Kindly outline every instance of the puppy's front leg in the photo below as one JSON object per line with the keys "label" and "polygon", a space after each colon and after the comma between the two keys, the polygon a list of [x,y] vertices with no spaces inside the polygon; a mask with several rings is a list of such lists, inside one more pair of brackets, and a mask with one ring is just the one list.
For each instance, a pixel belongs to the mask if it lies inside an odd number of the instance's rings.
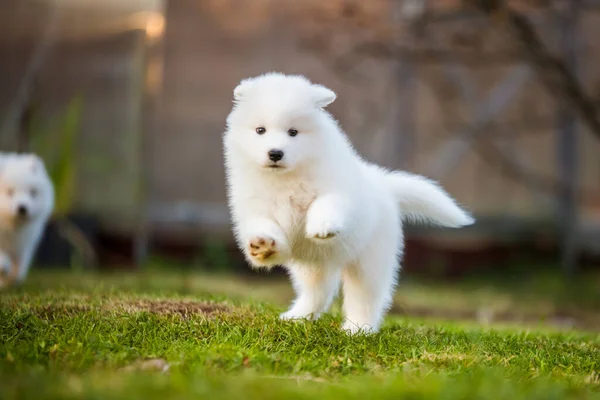
{"label": "puppy's front leg", "polygon": [[312,203],[307,213],[306,228],[306,237],[317,242],[324,242],[336,237],[341,233],[346,230],[348,222],[347,213],[347,202],[341,196],[333,194],[328,194],[319,197]]}
{"label": "puppy's front leg", "polygon": [[251,264],[256,267],[271,267],[284,264],[290,259],[290,248],[286,237],[278,224],[273,220],[266,218],[254,218],[243,224],[240,230],[240,238],[243,244],[246,257]]}
{"label": "puppy's front leg", "polygon": [[0,288],[7,286],[11,286],[17,279],[19,274],[20,266],[16,258],[11,254],[5,253],[0,251]]}

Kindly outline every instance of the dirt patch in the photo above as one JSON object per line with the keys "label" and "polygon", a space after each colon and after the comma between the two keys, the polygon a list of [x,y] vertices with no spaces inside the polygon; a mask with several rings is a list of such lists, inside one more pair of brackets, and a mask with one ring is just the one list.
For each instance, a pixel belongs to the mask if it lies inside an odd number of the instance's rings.
{"label": "dirt patch", "polygon": [[83,305],[71,304],[50,304],[37,307],[32,311],[40,318],[50,321],[53,321],[60,317],[71,317],[91,310],[92,308],[88,306]]}
{"label": "dirt patch", "polygon": [[32,306],[29,311],[37,316],[48,321],[53,321],[58,318],[73,317],[88,312],[109,312],[120,311],[128,313],[146,312],[159,315],[176,315],[185,319],[200,315],[205,316],[210,316],[230,310],[226,305],[204,302],[188,300],[170,299],[161,299],[157,300],[151,299],[124,300],[120,299],[110,299],[94,305],[86,305],[70,302],[58,302],[51,304]]}
{"label": "dirt patch", "polygon": [[202,302],[198,302],[187,300],[175,300],[171,299],[155,300],[143,299],[130,302],[119,303],[115,303],[116,308],[121,308],[129,312],[148,312],[161,315],[178,315],[186,319],[196,315],[211,315],[227,311],[227,306],[220,304]]}

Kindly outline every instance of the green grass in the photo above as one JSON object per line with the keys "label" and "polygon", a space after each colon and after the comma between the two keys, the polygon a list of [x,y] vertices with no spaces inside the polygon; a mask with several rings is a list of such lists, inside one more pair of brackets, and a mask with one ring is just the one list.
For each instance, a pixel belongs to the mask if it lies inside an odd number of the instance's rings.
{"label": "green grass", "polygon": [[[318,322],[281,322],[276,317],[291,296],[288,283],[247,281],[238,278],[157,273],[102,276],[35,273],[24,288],[0,294],[0,398],[179,399],[232,399],[236,398],[275,399],[356,398],[531,399],[600,398],[600,336],[592,330],[582,331],[542,323],[524,326],[513,322],[483,326],[475,320],[460,322],[391,314],[379,335],[349,337],[338,330],[342,319],[336,310]],[[411,283],[401,289],[397,302],[410,304],[409,309],[426,306],[466,309],[477,299],[490,306],[508,303],[524,312],[543,304],[547,309],[557,306],[553,296],[541,294],[527,304],[520,290],[488,289],[479,292],[455,285]],[[169,365],[168,373],[138,366],[141,360],[160,359]],[[568,305],[570,309],[595,315],[594,301],[585,300]]]}

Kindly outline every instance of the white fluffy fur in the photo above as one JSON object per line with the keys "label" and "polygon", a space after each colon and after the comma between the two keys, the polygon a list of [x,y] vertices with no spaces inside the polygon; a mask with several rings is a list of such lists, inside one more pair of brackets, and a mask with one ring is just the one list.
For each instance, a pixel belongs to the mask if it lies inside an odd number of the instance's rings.
{"label": "white fluffy fur", "polygon": [[[0,153],[0,286],[22,281],[26,278],[34,254],[54,205],[54,190],[45,168],[43,161],[33,154]],[[19,215],[19,206],[27,211]]]}
{"label": "white fluffy fur", "polygon": [[[313,84],[304,77],[271,73],[245,80],[234,90],[234,106],[228,117],[224,143],[229,202],[236,240],[253,267],[271,267],[281,264],[288,270],[297,296],[290,309],[280,316],[285,319],[317,318],[330,307],[341,281],[343,286],[345,323],[342,328],[352,333],[377,331],[391,302],[403,249],[402,217],[429,221],[442,226],[457,227],[471,224],[474,220],[464,211],[435,183],[423,177],[403,172],[391,172],[365,161],[358,155],[337,123],[323,108],[335,100],[336,94],[324,86]],[[273,149],[283,151],[283,158],[275,163],[269,159],[268,152]],[[260,135],[256,132],[256,127],[264,127],[266,132]],[[290,128],[299,131],[296,137],[289,136]]]}

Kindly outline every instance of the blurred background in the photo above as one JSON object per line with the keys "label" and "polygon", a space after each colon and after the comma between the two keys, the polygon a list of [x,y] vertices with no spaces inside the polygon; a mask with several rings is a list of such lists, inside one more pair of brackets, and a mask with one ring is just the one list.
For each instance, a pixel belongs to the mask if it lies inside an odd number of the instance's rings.
{"label": "blurred background", "polygon": [[600,0],[368,0],[1,0],[0,11],[0,149],[38,152],[45,160],[57,189],[57,209],[37,256],[38,268],[85,268],[97,270],[137,270],[153,265],[185,268],[209,273],[228,271],[243,274],[251,273],[233,242],[226,203],[221,138],[235,85],[243,78],[271,71],[302,74],[337,91],[338,99],[330,108],[362,155],[389,168],[401,168],[435,178],[479,219],[475,226],[459,230],[442,230],[421,226],[409,226],[403,273],[454,280],[485,272],[502,275],[545,269],[564,281],[600,266],[600,118],[597,111],[600,87]]}

